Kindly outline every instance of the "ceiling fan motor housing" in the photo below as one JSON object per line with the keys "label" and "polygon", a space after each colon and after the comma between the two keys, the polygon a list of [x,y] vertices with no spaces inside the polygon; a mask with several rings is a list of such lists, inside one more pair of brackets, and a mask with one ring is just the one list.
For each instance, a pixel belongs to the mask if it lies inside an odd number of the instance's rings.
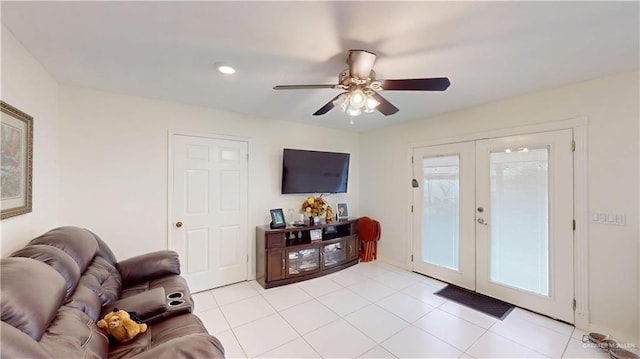
{"label": "ceiling fan motor housing", "polygon": [[372,90],[376,91],[382,89],[381,84],[383,82],[376,80],[376,74],[374,70],[370,70],[370,75],[365,79],[360,79],[350,76],[349,69],[344,69],[340,73],[338,82],[344,90],[353,91],[358,88],[362,89],[363,91],[368,90]]}

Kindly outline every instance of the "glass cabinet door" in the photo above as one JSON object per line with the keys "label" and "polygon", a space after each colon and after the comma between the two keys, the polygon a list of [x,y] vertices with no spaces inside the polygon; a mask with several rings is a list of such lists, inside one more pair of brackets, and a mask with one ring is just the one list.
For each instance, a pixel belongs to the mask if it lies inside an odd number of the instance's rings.
{"label": "glass cabinet door", "polygon": [[346,261],[347,257],[347,253],[346,248],[344,241],[341,241],[336,243],[330,244],[323,246],[323,249],[324,267],[327,267],[342,263],[342,262]]}
{"label": "glass cabinet door", "polygon": [[319,269],[319,253],[318,248],[304,248],[306,249],[292,250],[288,250],[288,275],[298,275],[317,270]]}

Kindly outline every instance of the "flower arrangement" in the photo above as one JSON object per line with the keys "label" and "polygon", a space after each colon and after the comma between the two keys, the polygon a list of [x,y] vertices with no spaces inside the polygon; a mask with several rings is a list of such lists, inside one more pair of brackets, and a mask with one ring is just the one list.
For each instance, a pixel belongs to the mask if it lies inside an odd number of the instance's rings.
{"label": "flower arrangement", "polygon": [[328,206],[324,199],[320,196],[316,197],[310,195],[302,204],[302,210],[306,217],[313,217],[320,216],[324,214]]}

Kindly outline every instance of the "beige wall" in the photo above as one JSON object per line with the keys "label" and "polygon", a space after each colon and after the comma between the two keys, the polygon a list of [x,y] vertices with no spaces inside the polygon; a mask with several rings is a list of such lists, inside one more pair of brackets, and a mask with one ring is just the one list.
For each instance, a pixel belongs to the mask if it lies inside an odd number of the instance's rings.
{"label": "beige wall", "polygon": [[510,99],[365,133],[361,137],[361,212],[381,219],[383,237],[379,245],[381,257],[388,261],[407,267],[409,236],[409,176],[408,151],[410,143],[467,135],[518,126],[583,117],[588,117],[588,194],[589,212],[626,213],[627,222],[625,226],[618,226],[589,223],[589,282],[590,318],[592,327],[627,341],[636,341],[638,334],[639,301],[638,286],[639,212],[638,208],[639,156],[639,105],[638,72],[631,72],[534,93]]}
{"label": "beige wall", "polygon": [[48,73],[26,50],[3,25],[1,31],[1,99],[33,117],[34,132],[33,175],[33,212],[0,221],[1,235],[0,255],[6,256],[23,245],[27,241],[58,224],[58,183],[59,179],[58,128],[58,84]]}
{"label": "beige wall", "polygon": [[[34,172],[34,212],[2,221],[2,258],[43,232],[61,225],[75,225],[89,228],[106,239],[119,259],[168,247],[167,214],[169,130],[173,130],[244,137],[249,140],[249,206],[251,227],[268,223],[270,208],[299,209],[305,195],[280,195],[281,157],[283,147],[346,152],[351,154],[348,193],[325,196],[329,203],[348,202],[353,216],[359,212],[359,136],[355,133],[293,123],[263,119],[163,101],[133,97],[68,86],[60,86],[3,26],[2,31],[2,99],[33,116],[35,125]],[[252,229],[247,240],[253,242]]]}
{"label": "beige wall", "polygon": [[[182,130],[199,133],[239,136],[249,139],[249,204],[251,227],[268,223],[270,208],[293,208],[297,211],[305,198],[301,195],[280,195],[282,151],[284,147],[351,153],[348,194],[325,196],[330,203],[345,201],[352,205],[354,215],[358,213],[359,191],[359,136],[355,133],[257,118],[163,101],[140,98],[73,87],[62,86],[60,92],[60,198],[60,223],[82,226],[92,229],[110,244],[118,259],[167,247],[168,175],[168,130]],[[254,231],[250,230],[250,240],[253,244]]]}

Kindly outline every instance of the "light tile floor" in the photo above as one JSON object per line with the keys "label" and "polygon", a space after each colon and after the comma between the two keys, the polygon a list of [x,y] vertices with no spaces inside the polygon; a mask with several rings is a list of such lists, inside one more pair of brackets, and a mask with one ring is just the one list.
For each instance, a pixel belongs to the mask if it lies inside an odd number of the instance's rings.
{"label": "light tile floor", "polygon": [[581,341],[582,333],[569,325],[517,308],[503,322],[432,294],[447,284],[382,263],[374,261],[360,264],[336,273],[312,280],[266,290],[253,280],[194,294],[195,311],[210,332],[221,340],[229,358],[478,358],[609,358],[608,354]]}

